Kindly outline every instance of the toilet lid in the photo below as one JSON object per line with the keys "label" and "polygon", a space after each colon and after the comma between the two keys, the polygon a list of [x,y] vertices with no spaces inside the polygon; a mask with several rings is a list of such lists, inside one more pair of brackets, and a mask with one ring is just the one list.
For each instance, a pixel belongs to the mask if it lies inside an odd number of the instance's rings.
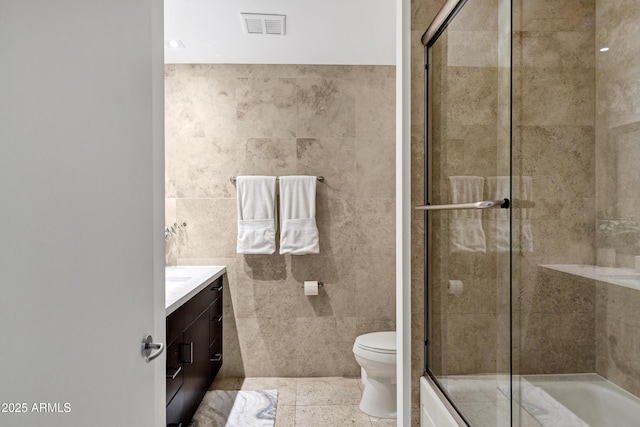
{"label": "toilet lid", "polygon": [[396,353],[396,331],[390,331],[388,332],[377,332],[365,334],[357,337],[356,340],[356,345],[364,349],[380,353]]}

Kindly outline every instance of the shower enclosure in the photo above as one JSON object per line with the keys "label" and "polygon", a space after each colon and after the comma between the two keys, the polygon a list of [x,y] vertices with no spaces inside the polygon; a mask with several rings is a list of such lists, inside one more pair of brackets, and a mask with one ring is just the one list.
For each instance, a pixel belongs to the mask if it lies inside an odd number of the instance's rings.
{"label": "shower enclosure", "polygon": [[425,160],[425,214],[425,374],[431,377],[466,423],[475,426],[636,426],[640,420],[640,289],[640,38],[640,9],[634,0],[465,0],[448,2],[422,38],[425,50],[426,117]]}

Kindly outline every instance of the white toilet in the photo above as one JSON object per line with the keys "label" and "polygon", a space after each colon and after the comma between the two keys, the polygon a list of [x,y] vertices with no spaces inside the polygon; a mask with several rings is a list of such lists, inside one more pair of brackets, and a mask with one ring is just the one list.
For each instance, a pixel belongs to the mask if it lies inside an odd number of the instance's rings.
{"label": "white toilet", "polygon": [[396,418],[397,413],[396,406],[396,331],[389,332],[377,332],[365,334],[357,337],[353,349],[356,360],[362,369],[364,389],[359,408],[368,415],[380,418]]}

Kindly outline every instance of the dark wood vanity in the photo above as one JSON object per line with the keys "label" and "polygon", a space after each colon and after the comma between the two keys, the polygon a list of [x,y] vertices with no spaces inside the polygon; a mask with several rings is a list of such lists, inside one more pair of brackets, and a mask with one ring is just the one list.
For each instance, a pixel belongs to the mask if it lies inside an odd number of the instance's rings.
{"label": "dark wood vanity", "polygon": [[189,424],[201,401],[220,368],[223,362],[222,339],[223,305],[223,278],[219,277],[166,317],[167,339],[166,385],[167,399],[167,427],[185,427]]}

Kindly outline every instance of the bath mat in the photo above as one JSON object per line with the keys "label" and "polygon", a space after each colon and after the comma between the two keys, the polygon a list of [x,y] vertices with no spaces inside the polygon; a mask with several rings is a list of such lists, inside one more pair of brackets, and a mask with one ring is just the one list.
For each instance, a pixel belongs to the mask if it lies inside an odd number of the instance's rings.
{"label": "bath mat", "polygon": [[274,427],[277,403],[277,390],[235,391],[214,390],[207,392],[188,427]]}

